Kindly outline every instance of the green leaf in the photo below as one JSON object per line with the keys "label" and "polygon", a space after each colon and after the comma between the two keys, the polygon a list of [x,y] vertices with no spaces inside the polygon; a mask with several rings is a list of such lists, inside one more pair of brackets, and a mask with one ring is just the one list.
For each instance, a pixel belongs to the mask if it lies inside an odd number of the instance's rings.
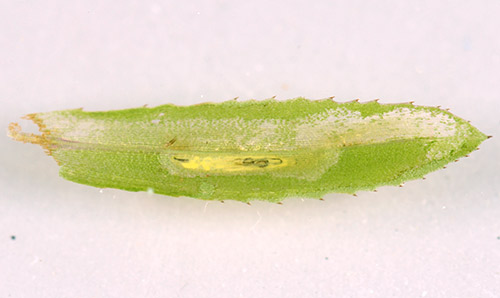
{"label": "green leaf", "polygon": [[415,106],[411,103],[397,104],[380,104],[376,101],[364,103],[354,102],[338,103],[330,99],[312,101],[302,98],[283,101],[274,100],[213,103],[185,106],[166,105],[105,112],[86,112],[79,109],[26,115],[39,126],[41,135],[24,133],[16,122],[9,126],[9,135],[16,140],[41,145],[61,166],[60,175],[68,180],[101,188],[107,187],[133,191],[146,191],[151,188],[156,193],[172,196],[185,196],[210,200],[236,200],[247,202],[255,199],[278,202],[287,197],[301,197],[320,198],[329,192],[354,193],[360,190],[373,190],[380,185],[398,185],[408,180],[417,179],[473,151],[487,136],[480,132],[466,121],[438,108]]}

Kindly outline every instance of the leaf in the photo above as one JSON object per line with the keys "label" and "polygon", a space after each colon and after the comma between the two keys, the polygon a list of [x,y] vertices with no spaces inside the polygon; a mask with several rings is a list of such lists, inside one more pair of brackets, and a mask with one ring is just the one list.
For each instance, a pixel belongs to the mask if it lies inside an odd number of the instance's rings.
{"label": "leaf", "polygon": [[419,178],[471,152],[488,137],[465,121],[440,108],[415,106],[411,103],[397,104],[380,104],[376,101],[363,103],[356,102],[338,103],[330,99],[312,101],[302,98],[283,101],[275,100],[211,103],[188,106],[167,105],[103,112],[85,112],[80,109],[31,114],[25,116],[38,125],[42,135],[24,133],[16,122],[9,125],[9,135],[16,140],[40,145],[60,164],[60,175],[68,180],[101,188],[115,188],[132,191],[148,191],[171,196],[185,196],[210,200],[236,200],[247,202],[254,199],[278,202],[287,197],[301,197],[320,198],[329,192],[354,193],[360,190],[373,190],[380,185],[399,185],[406,181]]}

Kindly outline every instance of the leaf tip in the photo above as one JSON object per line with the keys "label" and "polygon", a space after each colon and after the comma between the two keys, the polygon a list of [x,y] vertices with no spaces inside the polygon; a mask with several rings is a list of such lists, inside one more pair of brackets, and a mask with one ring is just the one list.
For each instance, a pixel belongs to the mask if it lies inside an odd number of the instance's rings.
{"label": "leaf tip", "polygon": [[13,139],[24,143],[29,143],[43,145],[44,141],[45,143],[45,138],[43,138],[43,136],[32,134],[34,133],[28,133],[22,132],[22,130],[21,126],[17,123],[13,122],[14,123],[10,123],[8,127],[8,131],[7,135]]}

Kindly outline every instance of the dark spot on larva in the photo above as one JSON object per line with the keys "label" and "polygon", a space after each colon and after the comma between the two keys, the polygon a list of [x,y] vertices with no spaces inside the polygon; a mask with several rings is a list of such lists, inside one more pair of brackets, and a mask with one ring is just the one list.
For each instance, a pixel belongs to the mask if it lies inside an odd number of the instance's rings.
{"label": "dark spot on larva", "polygon": [[245,158],[242,162],[242,163],[244,166],[248,166],[254,164],[254,162],[255,162],[253,158]]}
{"label": "dark spot on larva", "polygon": [[190,160],[188,159],[178,158],[174,156],[173,159],[180,162],[187,162]]}
{"label": "dark spot on larva", "polygon": [[269,162],[267,159],[259,159],[255,161],[255,165],[262,168],[268,166]]}
{"label": "dark spot on larva", "polygon": [[11,240],[16,240],[16,236],[15,235],[11,235],[10,239],[11,237]]}
{"label": "dark spot on larva", "polygon": [[283,163],[283,161],[279,158],[266,158],[254,159],[250,157],[244,159],[238,158],[234,160],[235,165],[251,166],[255,166],[260,168],[264,168],[270,165],[278,165]]}

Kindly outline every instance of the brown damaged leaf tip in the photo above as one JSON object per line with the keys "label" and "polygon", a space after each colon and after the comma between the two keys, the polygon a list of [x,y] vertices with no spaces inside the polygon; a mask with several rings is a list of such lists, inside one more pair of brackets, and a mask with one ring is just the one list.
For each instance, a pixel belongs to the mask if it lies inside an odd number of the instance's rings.
{"label": "brown damaged leaf tip", "polygon": [[28,133],[22,132],[22,130],[21,126],[17,123],[10,123],[8,127],[8,136],[12,138],[17,141],[20,141],[24,143],[29,143],[42,145],[47,142],[43,136],[32,134],[34,133]]}
{"label": "brown damaged leaf tip", "polygon": [[40,145],[48,155],[52,155],[52,152],[50,148],[51,143],[47,136],[51,133],[48,131],[44,131],[44,125],[33,116],[36,114],[30,114],[23,117],[22,118],[27,120],[31,120],[38,125],[39,129],[42,133],[41,135],[37,135],[30,133],[23,132],[21,126],[17,123],[10,123],[8,127],[8,133],[7,135],[17,141],[20,141],[24,143],[29,143],[33,144]]}

